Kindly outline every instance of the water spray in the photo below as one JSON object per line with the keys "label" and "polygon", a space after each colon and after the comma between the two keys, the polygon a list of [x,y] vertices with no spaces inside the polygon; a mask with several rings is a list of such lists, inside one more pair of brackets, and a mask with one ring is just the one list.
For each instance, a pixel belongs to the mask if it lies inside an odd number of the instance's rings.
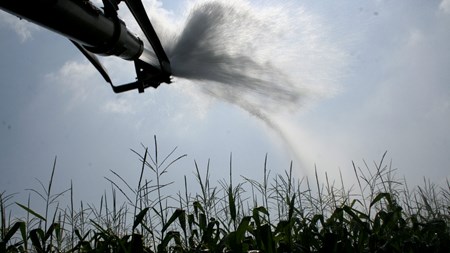
{"label": "water spray", "polygon": [[[334,48],[323,42],[315,26],[315,21],[300,7],[288,8],[276,5],[258,8],[245,1],[221,0],[199,2],[193,5],[185,22],[174,34],[164,33],[158,36],[146,12],[141,0],[102,0],[103,8],[96,7],[88,0],[67,0],[63,1],[43,0],[0,0],[0,8],[17,16],[29,20],[67,37],[89,60],[111,86],[114,92],[122,92],[135,89],[142,93],[146,87],[158,87],[162,82],[171,83],[171,76],[189,80],[205,93],[226,102],[236,105],[262,120],[269,127],[274,130],[291,149],[295,149],[289,134],[275,119],[281,113],[293,114],[310,101],[334,89],[326,84],[332,79],[329,75],[341,59]],[[115,87],[96,55],[116,56],[135,63],[137,81]],[[125,2],[142,31],[149,45],[129,30],[117,14],[120,2]],[[166,27],[156,27],[158,31],[167,31]]]}

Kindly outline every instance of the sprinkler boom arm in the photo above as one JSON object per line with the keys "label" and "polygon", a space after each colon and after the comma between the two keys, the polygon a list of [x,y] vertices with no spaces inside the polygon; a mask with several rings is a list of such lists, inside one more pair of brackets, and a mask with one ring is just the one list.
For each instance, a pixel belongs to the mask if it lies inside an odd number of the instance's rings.
{"label": "sprinkler boom arm", "polygon": [[[102,0],[104,6],[102,10],[93,5],[89,0],[0,0],[0,8],[12,14],[30,21],[62,35],[70,40],[85,56],[94,66],[111,86],[114,92],[118,93],[135,89],[142,93],[147,86],[157,88],[162,82],[170,83],[171,69],[169,60],[153,27],[147,15],[141,0]],[[114,86],[106,70],[98,59],[96,55],[109,56],[116,56],[125,60],[134,61],[137,77],[136,81],[122,85]],[[146,48],[142,40],[128,30],[125,24],[117,15],[118,5],[121,1],[125,2],[142,30],[146,38],[150,43],[152,51]],[[149,61],[156,56],[158,64]]]}

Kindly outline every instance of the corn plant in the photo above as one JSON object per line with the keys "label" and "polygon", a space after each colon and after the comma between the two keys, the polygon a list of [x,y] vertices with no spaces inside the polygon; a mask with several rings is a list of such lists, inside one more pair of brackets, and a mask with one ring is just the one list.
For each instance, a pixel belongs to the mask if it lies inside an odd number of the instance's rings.
{"label": "corn plant", "polygon": [[[326,172],[323,180],[316,169],[313,178],[294,179],[292,162],[284,174],[271,176],[266,154],[261,172],[262,178],[242,178],[241,182],[233,181],[233,163],[230,155],[229,178],[213,183],[210,178],[212,169],[209,159],[204,170],[194,161],[194,178],[200,189],[199,193],[189,192],[188,177],[184,176],[184,189],[179,189],[177,196],[165,195],[166,189],[174,186],[165,176],[169,168],[186,155],[175,156],[176,148],[161,157],[155,136],[153,151],[143,145],[143,153],[132,150],[140,159],[139,178],[135,184],[129,183],[117,172],[111,170],[112,176],[105,179],[111,184],[111,189],[104,193],[98,204],[86,204],[82,201],[78,209],[73,201],[73,185],[61,193],[53,193],[52,186],[56,165],[54,161],[49,182],[46,186],[40,181],[41,191],[29,190],[32,194],[43,200],[45,208],[42,214],[32,208],[30,196],[26,204],[17,203],[18,207],[26,213],[25,219],[10,215],[14,194],[0,193],[0,252],[107,252],[122,253],[135,252],[142,253],[159,252],[260,252],[271,253],[294,252],[450,252],[450,183],[440,187],[425,179],[422,186],[411,188],[403,181],[397,178],[391,162],[386,163],[386,154],[371,166],[363,160],[363,168],[352,163],[357,186],[345,187],[341,174],[337,184]],[[59,200],[65,192],[70,192],[70,205],[64,209],[60,207]]]}

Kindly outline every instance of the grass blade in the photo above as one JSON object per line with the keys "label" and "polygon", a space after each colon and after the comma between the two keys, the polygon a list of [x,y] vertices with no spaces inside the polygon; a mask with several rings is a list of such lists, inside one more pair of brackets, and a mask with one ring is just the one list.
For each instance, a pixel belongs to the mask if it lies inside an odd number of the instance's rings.
{"label": "grass blade", "polygon": [[46,220],[42,215],[40,215],[31,209],[21,204],[16,202],[17,206],[18,205],[26,211],[31,214],[43,221],[47,221]]}

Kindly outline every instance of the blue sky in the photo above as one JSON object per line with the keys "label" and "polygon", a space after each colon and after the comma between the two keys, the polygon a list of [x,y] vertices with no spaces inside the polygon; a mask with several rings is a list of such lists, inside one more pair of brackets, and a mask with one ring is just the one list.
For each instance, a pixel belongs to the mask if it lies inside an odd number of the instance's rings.
{"label": "blue sky", "polygon": [[[213,84],[175,78],[175,82],[141,94],[134,92],[116,95],[87,61],[65,38],[1,12],[0,17],[0,70],[1,78],[0,109],[0,191],[19,192],[37,185],[35,178],[46,180],[50,173],[54,157],[58,156],[56,178],[58,189],[65,189],[73,179],[77,197],[95,202],[110,185],[103,177],[111,175],[110,168],[133,182],[138,179],[139,160],[129,149],[142,151],[141,144],[152,147],[153,135],[157,136],[161,154],[166,154],[177,146],[176,155],[188,154],[167,173],[167,180],[176,182],[181,187],[183,174],[191,178],[195,159],[203,170],[210,158],[212,178],[219,180],[228,176],[229,158],[232,152],[234,176],[244,175],[257,179],[262,178],[264,155],[268,153],[269,167],[274,174],[287,170],[292,159],[296,176],[312,175],[315,166],[336,180],[340,169],[349,183],[354,183],[351,161],[363,167],[363,158],[370,164],[379,160],[385,151],[400,177],[404,176],[413,184],[420,184],[424,176],[437,183],[443,183],[449,175],[450,153],[450,42],[450,1],[342,1],[336,2],[300,1],[252,1],[237,4],[253,14],[266,15],[268,25],[289,24],[293,35],[286,41],[275,38],[270,50],[254,51],[254,57],[269,53],[272,61],[297,79],[311,96],[306,96],[305,102],[287,110],[282,102],[254,102],[264,110],[278,106],[268,114],[279,131],[274,130],[255,115],[230,102],[208,95],[208,91],[216,91]],[[161,37],[180,30],[194,1],[153,1],[145,2]],[[133,64],[108,57],[104,62],[116,83],[127,82],[134,78]]]}

